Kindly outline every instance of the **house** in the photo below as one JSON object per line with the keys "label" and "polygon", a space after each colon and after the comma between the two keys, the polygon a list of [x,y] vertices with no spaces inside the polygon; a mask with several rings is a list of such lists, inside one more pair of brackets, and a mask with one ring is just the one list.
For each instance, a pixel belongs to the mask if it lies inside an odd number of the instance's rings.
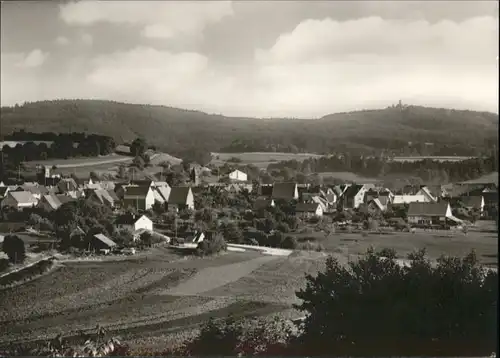
{"label": "house", "polygon": [[116,219],[115,224],[118,228],[123,229],[128,229],[132,231],[144,230],[153,231],[153,223],[151,219],[144,215],[140,216],[132,215],[122,215]]}
{"label": "house", "polygon": [[117,206],[119,204],[120,200],[114,190],[110,189],[111,190],[105,190],[108,192],[109,196],[113,201],[115,206]]}
{"label": "house", "polygon": [[91,239],[89,244],[92,249],[95,250],[105,250],[109,251],[117,246],[117,244],[103,234],[95,234],[97,235],[93,235]]}
{"label": "house", "polygon": [[296,206],[295,211],[297,215],[303,218],[308,218],[316,216],[319,217],[323,216],[323,210],[321,205],[317,203],[298,203]]}
{"label": "house", "polygon": [[272,194],[272,198],[274,199],[293,200],[297,200],[299,197],[297,184],[295,183],[276,183],[273,185]]}
{"label": "house", "polygon": [[58,197],[54,194],[50,193],[52,194],[45,195],[44,194],[38,203],[38,207],[43,209],[48,212],[54,211],[58,209],[62,204]]}
{"label": "house", "polygon": [[98,189],[96,190],[91,190],[87,195],[87,199],[102,205],[104,205],[108,206],[112,208],[116,205],[114,200],[109,193],[109,192],[103,189]]}
{"label": "house", "polygon": [[117,145],[115,148],[115,152],[119,154],[128,155],[132,155],[131,150],[129,145]]}
{"label": "house", "polygon": [[78,191],[78,187],[79,188],[77,184],[73,178],[63,178],[58,182],[57,187],[59,193],[75,192]]}
{"label": "house", "polygon": [[342,196],[342,204],[344,209],[355,209],[359,208],[359,206],[365,202],[365,195],[368,190],[373,188],[373,185],[363,184],[353,184],[348,187],[344,192]]}
{"label": "house", "polygon": [[37,183],[25,183],[16,189],[16,191],[25,191],[29,192],[38,200],[40,200],[42,196],[48,194],[49,190],[44,186]]}
{"label": "house", "polygon": [[482,214],[484,210],[485,202],[484,197],[482,196],[465,196],[459,198],[465,208],[469,210],[477,210]]}
{"label": "house", "polygon": [[324,213],[328,210],[329,206],[328,201],[327,203],[326,199],[319,195],[311,193],[305,193],[303,194],[302,195],[302,202],[305,203],[316,203],[320,205]]}
{"label": "house", "polygon": [[253,209],[255,210],[266,209],[264,208],[274,207],[275,205],[275,204],[274,200],[270,199],[260,198],[262,199],[256,199],[253,205]]}
{"label": "house", "polygon": [[423,195],[395,195],[392,202],[393,205],[401,205],[413,203],[422,203],[431,202]]}
{"label": "house", "polygon": [[205,235],[204,233],[200,231],[201,232],[195,232],[192,238],[190,238],[191,243],[195,243],[198,244],[201,242],[205,239]]}
{"label": "house", "polygon": [[320,190],[320,196],[324,198],[328,203],[330,205],[335,205],[338,199],[338,197],[334,190],[330,189],[332,188],[328,188],[325,190]]}
{"label": "house", "polygon": [[223,188],[227,191],[231,193],[238,193],[242,191],[242,190],[246,190],[251,193],[253,186],[252,184],[244,183],[231,183],[229,184],[228,184]]}
{"label": "house", "polygon": [[194,198],[193,193],[190,187],[173,187],[171,189],[168,201],[168,206],[177,210],[185,208],[190,208],[188,209],[194,210]]}
{"label": "house", "polygon": [[38,204],[38,200],[29,192],[25,191],[10,191],[4,199],[2,200],[1,205],[3,207],[10,207],[14,208],[18,210],[22,210],[26,208],[33,208]]}
{"label": "house", "polygon": [[450,196],[444,185],[427,185],[422,187],[426,187],[429,192],[438,200],[441,198],[445,198]]}
{"label": "house", "polygon": [[142,186],[151,187],[151,188],[155,187],[155,183],[153,180],[149,179],[146,179],[142,180],[134,180],[130,181],[130,185],[133,186]]}
{"label": "house", "polygon": [[130,207],[136,208],[138,210],[147,210],[151,209],[155,201],[153,190],[150,186],[128,186],[124,188],[125,190],[123,200],[123,205],[125,208]]}
{"label": "house", "polygon": [[247,174],[239,170],[235,170],[230,173],[229,174],[229,178],[230,180],[239,181],[247,181],[248,179],[248,178]]}
{"label": "house", "polygon": [[159,192],[155,189],[153,191],[155,203],[164,204],[166,202],[165,200]]}
{"label": "house", "polygon": [[165,183],[166,185],[157,186],[155,189],[155,190],[159,196],[163,199],[163,202],[168,202],[170,195],[171,191],[171,187],[167,184]]}
{"label": "house", "polygon": [[428,187],[424,186],[420,188],[420,190],[415,194],[418,195],[423,195],[425,198],[426,202],[436,202],[438,201],[438,197],[434,196],[430,191]]}
{"label": "house", "polygon": [[367,209],[369,213],[373,215],[376,214],[381,214],[386,211],[387,207],[386,205],[382,204],[378,197],[373,199],[369,200],[367,204]]}
{"label": "house", "polygon": [[416,225],[442,224],[446,223],[447,219],[453,220],[453,217],[450,205],[447,201],[442,201],[437,203],[421,202],[412,202],[409,204],[408,217],[408,223]]}

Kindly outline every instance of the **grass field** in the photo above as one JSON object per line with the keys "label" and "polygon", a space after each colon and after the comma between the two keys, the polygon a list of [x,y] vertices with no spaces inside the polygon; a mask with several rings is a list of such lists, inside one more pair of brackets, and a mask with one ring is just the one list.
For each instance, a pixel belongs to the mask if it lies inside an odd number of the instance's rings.
{"label": "grass field", "polygon": [[496,267],[498,244],[496,234],[478,228],[467,235],[458,232],[450,236],[445,232],[395,233],[391,235],[371,234],[367,235],[336,233],[327,237],[322,233],[306,233],[294,235],[299,239],[313,237],[325,246],[327,252],[296,252],[288,257],[266,256],[254,251],[234,252],[208,258],[187,258],[179,256],[167,248],[155,248],[149,252],[113,261],[62,261],[52,271],[32,281],[10,289],[0,290],[0,346],[12,341],[36,340],[51,337],[62,332],[75,336],[79,330],[90,330],[100,323],[113,334],[141,345],[165,344],[165,337],[192,331],[211,317],[227,317],[229,313],[239,316],[293,315],[292,303],[298,303],[294,292],[304,286],[306,273],[313,274],[323,269],[327,254],[332,254],[343,264],[366,252],[368,247],[395,249],[401,259],[409,252],[425,247],[433,260],[443,254],[463,256],[474,248],[483,263]]}
{"label": "grass field", "polygon": [[351,172],[322,172],[317,174],[324,179],[327,178],[333,178],[338,179],[344,181],[359,183],[366,183],[364,184],[373,183],[377,183],[381,181],[380,179],[372,178],[367,178],[363,177]]}
{"label": "grass field", "polygon": [[233,153],[214,153],[211,154],[213,158],[211,163],[215,165],[222,165],[229,160],[236,157],[242,161],[237,164],[247,165],[252,164],[260,168],[266,168],[270,163],[282,161],[293,160],[302,161],[309,158],[321,157],[321,155],[310,153],[298,153],[296,154],[292,153],[270,152],[255,152]]}

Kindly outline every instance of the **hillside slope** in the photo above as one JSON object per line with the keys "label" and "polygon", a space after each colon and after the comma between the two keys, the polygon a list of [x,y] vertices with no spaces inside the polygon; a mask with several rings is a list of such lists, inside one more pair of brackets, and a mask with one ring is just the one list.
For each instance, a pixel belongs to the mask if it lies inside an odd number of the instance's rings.
{"label": "hillside slope", "polygon": [[29,103],[18,107],[1,107],[2,130],[4,135],[19,129],[36,132],[90,132],[113,136],[118,142],[129,141],[138,136],[143,136],[151,143],[170,153],[177,154],[185,150],[194,148],[212,151],[246,151],[297,150],[321,153],[349,149],[369,152],[374,148],[403,148],[409,140],[414,143],[431,142],[438,146],[453,145],[462,150],[456,155],[470,155],[463,151],[474,146],[482,149],[490,147],[498,141],[498,115],[492,113],[450,110],[412,106],[401,110],[397,108],[334,114],[316,120],[296,119],[273,119],[233,118],[167,107],[94,100],[60,100]]}

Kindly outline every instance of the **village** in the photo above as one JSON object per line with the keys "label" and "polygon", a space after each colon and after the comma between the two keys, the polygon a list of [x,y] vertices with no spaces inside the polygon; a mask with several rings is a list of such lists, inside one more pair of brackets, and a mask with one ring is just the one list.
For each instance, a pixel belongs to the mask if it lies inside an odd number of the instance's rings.
{"label": "village", "polygon": [[[249,180],[245,171],[234,169],[221,176],[219,169],[213,177],[209,168],[192,163],[187,169],[189,178],[184,185],[172,186],[153,177],[139,180],[98,180],[90,178],[82,179],[52,173],[49,167],[41,167],[36,181],[15,185],[0,184],[0,195],[2,214],[0,238],[19,233],[21,237],[39,237],[27,241],[34,247],[58,248],[88,254],[133,254],[139,248],[159,243],[191,247],[216,234],[221,235],[226,243],[298,249],[300,243],[293,236],[309,227],[328,236],[333,232],[375,232],[394,231],[413,233],[417,230],[441,230],[466,232],[480,220],[496,217],[497,184],[492,180],[447,185],[407,186],[397,191],[374,184],[355,183],[317,186],[292,182],[276,182],[272,184],[263,184]],[[105,224],[97,220],[83,228],[74,221],[62,222],[60,218],[66,204],[84,202],[108,210],[110,214]],[[306,249],[321,250],[308,241]],[[199,178],[214,177],[210,184]]]}

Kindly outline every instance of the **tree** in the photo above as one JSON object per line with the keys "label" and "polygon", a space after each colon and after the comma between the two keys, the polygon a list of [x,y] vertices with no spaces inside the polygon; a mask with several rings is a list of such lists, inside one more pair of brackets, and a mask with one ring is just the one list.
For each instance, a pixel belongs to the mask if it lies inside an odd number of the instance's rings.
{"label": "tree", "polygon": [[393,356],[412,355],[434,355],[438,352],[442,355],[487,355],[496,348],[496,302],[498,293],[497,272],[482,268],[473,252],[462,259],[442,256],[435,267],[425,258],[425,250],[409,255],[410,265],[406,267],[397,264],[394,251],[385,250],[381,253],[376,253],[370,248],[364,258],[345,267],[332,257],[327,260],[326,270],[315,276],[308,275],[306,288],[297,292],[297,297],[303,301],[297,308],[307,314],[303,327],[304,334],[299,339],[303,354],[314,355],[389,355]]}
{"label": "tree", "polygon": [[226,241],[238,244],[241,244],[243,241],[243,234],[239,227],[237,223],[231,222],[225,226],[223,231],[223,235]]}
{"label": "tree", "polygon": [[147,148],[147,144],[144,138],[136,138],[132,143],[130,147],[130,150],[132,154],[136,157],[142,157],[144,154]]}
{"label": "tree", "polygon": [[26,256],[25,246],[24,241],[15,235],[7,235],[4,239],[2,247],[2,251],[8,256],[10,262],[15,263],[21,263],[25,260]]}

